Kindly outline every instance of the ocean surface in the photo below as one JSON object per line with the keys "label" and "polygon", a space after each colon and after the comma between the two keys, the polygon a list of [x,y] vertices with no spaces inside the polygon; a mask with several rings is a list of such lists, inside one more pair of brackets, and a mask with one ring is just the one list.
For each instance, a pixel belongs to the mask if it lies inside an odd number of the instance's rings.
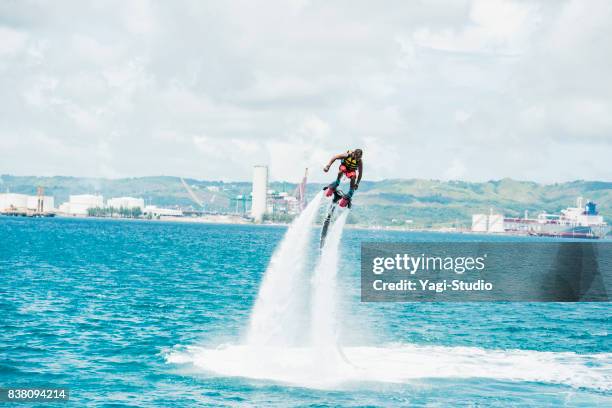
{"label": "ocean surface", "polygon": [[339,343],[347,359],[356,363],[350,376],[341,381],[320,382],[318,369],[303,370],[295,361],[308,359],[307,351],[299,347],[266,356],[264,361],[244,368],[256,358],[243,347],[250,316],[266,267],[287,228],[279,227],[81,219],[33,219],[0,217],[0,387],[69,387],[71,406],[171,406],[175,407],[262,406],[537,406],[612,406],[612,310],[609,303],[360,303],[359,250],[361,241],[450,241],[532,239],[453,234],[345,229],[340,245],[337,296]]}

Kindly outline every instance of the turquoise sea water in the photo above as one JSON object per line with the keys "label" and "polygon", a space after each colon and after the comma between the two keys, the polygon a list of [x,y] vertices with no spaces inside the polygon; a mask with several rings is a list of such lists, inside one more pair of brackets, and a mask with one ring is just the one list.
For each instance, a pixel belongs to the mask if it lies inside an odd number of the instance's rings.
{"label": "turquoise sea water", "polygon": [[[489,351],[501,351],[517,358],[525,350],[525,364],[542,376],[516,372],[511,375],[421,377],[401,382],[353,381],[325,389],[243,377],[227,377],[190,365],[171,362],[167,356],[193,345],[211,348],[242,341],[260,282],[271,255],[286,229],[278,227],[77,219],[20,219],[0,217],[0,387],[51,386],[70,388],[70,405],[79,406],[540,406],[612,406],[612,312],[609,303],[568,304],[548,303],[365,304],[359,302],[359,245],[362,240],[413,241],[508,239],[472,235],[346,230],[342,242],[339,275],[342,343],[351,346],[415,346],[425,353],[470,356],[471,362],[486,364]],[[541,355],[556,360],[552,368],[579,367],[578,372],[551,382],[550,367],[530,358]]]}

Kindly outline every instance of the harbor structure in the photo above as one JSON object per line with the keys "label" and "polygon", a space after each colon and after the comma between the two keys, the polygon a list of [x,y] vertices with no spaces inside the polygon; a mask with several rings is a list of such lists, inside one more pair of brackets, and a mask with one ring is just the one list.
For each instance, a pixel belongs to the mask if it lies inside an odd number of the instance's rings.
{"label": "harbor structure", "polygon": [[267,212],[268,179],[268,167],[264,165],[256,165],[253,169],[252,197],[251,216],[255,222],[262,222],[264,216]]}
{"label": "harbor structure", "polygon": [[252,195],[241,194],[234,197],[230,198],[230,202],[233,203],[234,209],[234,214],[241,214],[241,216],[246,217],[249,211],[248,209],[252,200]]}

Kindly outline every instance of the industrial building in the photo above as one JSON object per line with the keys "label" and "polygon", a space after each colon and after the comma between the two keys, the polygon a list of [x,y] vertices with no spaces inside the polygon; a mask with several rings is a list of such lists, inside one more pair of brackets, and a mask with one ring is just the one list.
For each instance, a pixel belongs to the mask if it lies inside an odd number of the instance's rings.
{"label": "industrial building", "polygon": [[0,196],[0,213],[9,213],[13,212],[26,213],[36,212],[43,213],[48,213],[54,211],[54,197],[42,195],[38,196],[34,195],[19,194],[13,193],[2,193]]}
{"label": "industrial building", "polygon": [[272,190],[268,190],[268,167],[263,165],[256,165],[254,168],[252,188],[251,196],[239,195],[231,200],[235,202],[237,214],[241,206],[244,214],[247,208],[247,202],[251,201],[251,208],[250,212],[251,216],[255,222],[261,222],[266,214],[270,214],[274,217],[291,217],[297,215],[304,209],[306,202],[305,194],[308,169],[306,169],[302,180],[297,186],[293,194],[286,192],[280,192]]}
{"label": "industrial building", "polygon": [[61,204],[59,208],[59,212],[69,215],[88,215],[88,208],[100,208],[104,207],[104,203],[103,196],[99,195],[84,194],[82,195],[69,195],[69,201]]}
{"label": "industrial building", "polygon": [[300,213],[302,208],[299,199],[292,195],[286,192],[277,192],[269,189],[267,196],[267,214],[281,214],[296,215]]}
{"label": "industrial building", "polygon": [[267,212],[268,175],[268,167],[261,165],[254,166],[252,189],[252,198],[251,215],[255,222],[261,222],[264,216]]}

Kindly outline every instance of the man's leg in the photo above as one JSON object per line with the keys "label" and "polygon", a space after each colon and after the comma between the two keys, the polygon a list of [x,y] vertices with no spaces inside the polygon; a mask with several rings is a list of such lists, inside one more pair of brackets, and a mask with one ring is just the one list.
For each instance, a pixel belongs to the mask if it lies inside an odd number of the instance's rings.
{"label": "man's leg", "polygon": [[352,195],[354,194],[356,183],[356,178],[355,174],[351,174],[346,176],[351,178],[350,179],[350,189],[348,193],[344,195],[339,202],[339,206],[342,207],[351,207]]}
{"label": "man's leg", "polygon": [[339,185],[343,173],[344,172],[340,171],[337,176],[337,179],[328,186],[324,188],[326,197],[330,197],[335,192]]}
{"label": "man's leg", "polygon": [[350,178],[350,189],[347,195],[348,195],[349,198],[352,198],[353,193],[354,194],[356,183],[356,177],[354,176]]}
{"label": "man's leg", "polygon": [[343,174],[342,170],[341,172],[340,170],[337,176],[337,179],[330,185],[334,190],[339,186],[341,178]]}

